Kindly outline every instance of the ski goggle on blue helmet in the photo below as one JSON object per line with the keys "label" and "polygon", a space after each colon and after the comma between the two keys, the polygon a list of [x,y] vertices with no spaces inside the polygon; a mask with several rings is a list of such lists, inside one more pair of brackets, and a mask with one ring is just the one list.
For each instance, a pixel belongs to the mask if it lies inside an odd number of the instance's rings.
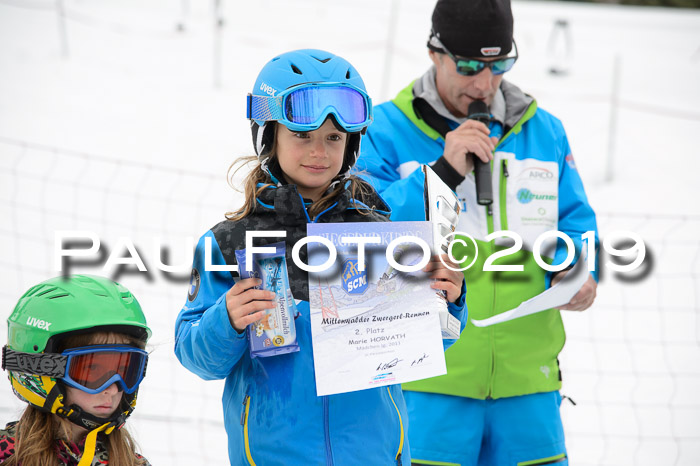
{"label": "ski goggle on blue helmet", "polygon": [[312,131],[318,129],[324,122],[329,115],[333,115],[340,126],[349,133],[358,132],[370,124],[372,120],[372,105],[370,97],[362,90],[352,85],[343,83],[323,82],[315,83],[311,82],[291,87],[274,96],[263,96],[248,94],[247,105],[247,118],[251,120],[264,121],[278,121],[292,131]]}

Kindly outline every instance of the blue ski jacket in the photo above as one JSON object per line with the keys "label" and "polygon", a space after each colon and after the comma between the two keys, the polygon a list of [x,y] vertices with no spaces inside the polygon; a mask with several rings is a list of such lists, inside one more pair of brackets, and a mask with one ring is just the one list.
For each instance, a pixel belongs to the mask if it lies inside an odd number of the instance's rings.
{"label": "blue ski jacket", "polygon": [[[176,321],[175,353],[184,366],[205,380],[226,379],[222,401],[231,464],[270,465],[410,465],[407,435],[408,422],[401,386],[395,385],[341,394],[317,397],[315,385],[307,274],[295,266],[291,258],[292,245],[305,236],[307,222],[387,221],[387,206],[374,192],[371,203],[377,210],[362,215],[359,210],[365,208],[351,199],[348,192],[343,192],[336,203],[313,219],[309,219],[303,200],[293,184],[266,188],[258,198],[255,211],[241,220],[221,222],[205,234],[197,244],[188,299]],[[245,233],[249,230],[284,230],[290,288],[297,303],[296,332],[300,351],[269,357],[250,358],[247,332],[239,333],[230,325],[224,295],[240,277],[235,271],[205,271],[205,261],[210,260],[208,268],[236,264],[234,250],[245,248]],[[449,311],[462,321],[462,329],[466,321],[464,291],[456,304],[449,304]],[[260,238],[259,246],[279,242],[281,238]],[[211,259],[206,258],[206,244],[211,241]],[[300,257],[306,263],[305,250]]]}

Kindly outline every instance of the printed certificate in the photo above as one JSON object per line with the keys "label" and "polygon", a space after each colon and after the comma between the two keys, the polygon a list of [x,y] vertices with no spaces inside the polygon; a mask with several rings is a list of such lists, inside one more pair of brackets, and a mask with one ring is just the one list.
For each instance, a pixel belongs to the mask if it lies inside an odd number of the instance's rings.
{"label": "printed certificate", "polygon": [[[396,238],[407,236],[421,239],[432,246],[432,225],[428,222],[308,224],[307,236],[320,236],[330,241],[337,252],[336,261],[328,262],[330,255],[329,245],[313,242],[308,243],[309,266],[331,265],[323,272],[309,272],[309,288],[313,349],[317,392],[318,396],[347,392],[417,380],[444,374],[446,370],[439,315],[439,310],[445,310],[447,305],[443,297],[430,287],[430,280],[425,272],[401,272],[391,265],[386,256],[387,246]],[[423,250],[412,241],[401,241],[390,249],[392,258],[402,265],[416,265],[424,256]],[[357,245],[343,242],[342,237],[378,238],[379,244],[365,246],[364,260],[365,268],[361,270]]]}

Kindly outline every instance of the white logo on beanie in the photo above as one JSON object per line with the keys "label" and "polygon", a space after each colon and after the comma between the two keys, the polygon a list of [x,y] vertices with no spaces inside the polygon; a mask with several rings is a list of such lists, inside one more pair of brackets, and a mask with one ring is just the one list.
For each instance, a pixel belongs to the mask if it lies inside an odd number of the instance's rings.
{"label": "white logo on beanie", "polygon": [[483,56],[496,56],[500,54],[501,48],[502,47],[485,47],[480,49],[481,52]]}

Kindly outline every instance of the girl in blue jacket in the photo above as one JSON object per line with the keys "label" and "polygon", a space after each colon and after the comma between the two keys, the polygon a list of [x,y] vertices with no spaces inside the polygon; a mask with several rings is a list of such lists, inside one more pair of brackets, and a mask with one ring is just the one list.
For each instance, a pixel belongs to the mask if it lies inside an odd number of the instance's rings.
{"label": "girl in blue jacket", "polygon": [[[248,111],[257,158],[255,166],[245,182],[245,205],[207,232],[197,245],[188,299],[177,319],[175,352],[182,364],[205,380],[226,378],[223,400],[230,464],[291,465],[410,464],[407,441],[407,417],[401,389],[396,385],[328,396],[317,397],[314,375],[307,274],[292,262],[292,246],[306,235],[307,222],[364,222],[388,220],[388,207],[367,183],[347,174],[356,159],[362,134],[371,121],[371,100],[357,71],[344,59],[319,50],[301,50],[278,55],[263,68],[248,99]],[[245,233],[251,230],[284,230],[289,286],[297,303],[296,330],[299,351],[267,357],[251,358],[246,327],[262,318],[264,309],[272,308],[273,292],[255,289],[261,280],[254,278],[243,279],[219,266],[238,264],[233,251],[245,248]],[[463,324],[466,318],[462,275],[436,261],[429,264],[435,288],[446,291],[450,310]],[[259,246],[282,241],[278,238],[260,238]],[[303,250],[300,259],[309,263]]]}

